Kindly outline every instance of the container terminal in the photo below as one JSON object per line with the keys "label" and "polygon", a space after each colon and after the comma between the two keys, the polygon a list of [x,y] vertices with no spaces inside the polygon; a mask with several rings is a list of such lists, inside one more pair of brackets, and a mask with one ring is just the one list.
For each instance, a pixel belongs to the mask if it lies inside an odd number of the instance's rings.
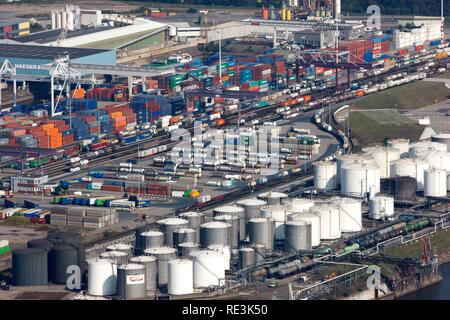
{"label": "container terminal", "polygon": [[[419,289],[442,281],[438,266],[448,260],[448,214],[450,183],[450,127],[443,119],[449,115],[447,79],[449,45],[442,17],[392,16],[382,19],[379,30],[366,25],[365,17],[341,17],[341,1],[287,1],[280,9],[268,4],[257,10],[233,10],[225,15],[220,7],[197,11],[146,8],[132,14],[104,12],[69,4],[45,13],[45,19],[0,18],[0,145],[0,299],[137,300],[279,299],[294,300],[359,299],[395,299]],[[366,288],[367,272],[374,265],[381,267],[381,282],[376,288]],[[421,105],[404,107],[386,97],[416,95]],[[33,32],[37,22],[43,30]],[[404,254],[415,246],[413,255]]]}

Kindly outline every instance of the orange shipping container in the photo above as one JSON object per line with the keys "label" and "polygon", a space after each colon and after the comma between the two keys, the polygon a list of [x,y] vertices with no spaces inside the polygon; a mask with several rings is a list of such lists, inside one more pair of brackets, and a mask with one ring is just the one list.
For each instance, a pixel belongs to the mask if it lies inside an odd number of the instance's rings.
{"label": "orange shipping container", "polygon": [[364,96],[365,95],[365,91],[362,89],[357,91],[357,96],[360,97]]}

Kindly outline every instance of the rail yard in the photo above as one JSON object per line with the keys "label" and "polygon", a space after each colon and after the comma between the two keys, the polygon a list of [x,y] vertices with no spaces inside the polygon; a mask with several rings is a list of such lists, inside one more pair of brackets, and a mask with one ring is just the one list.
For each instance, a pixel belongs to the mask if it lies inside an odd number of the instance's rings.
{"label": "rail yard", "polygon": [[[0,44],[0,299],[103,300],[296,300],[395,299],[443,280],[439,268],[450,251],[443,243],[450,224],[448,211],[450,184],[450,127],[445,119],[450,115],[448,73],[450,48],[441,17],[400,17],[383,20],[379,31],[369,28],[364,20],[341,16],[340,1],[329,1],[322,7],[308,6],[302,1],[289,1],[280,8],[265,5],[257,10],[236,9],[227,14],[221,7],[198,10],[174,5],[161,9],[136,7],[109,13],[67,4],[35,17],[43,30],[31,33],[30,22],[7,17]],[[416,88],[430,88],[415,105],[398,105],[394,92],[408,93]],[[380,271],[380,281],[374,288],[366,286],[368,274],[376,265]],[[243,49],[239,54],[227,52],[230,47]],[[383,105],[383,94],[392,104]]]}

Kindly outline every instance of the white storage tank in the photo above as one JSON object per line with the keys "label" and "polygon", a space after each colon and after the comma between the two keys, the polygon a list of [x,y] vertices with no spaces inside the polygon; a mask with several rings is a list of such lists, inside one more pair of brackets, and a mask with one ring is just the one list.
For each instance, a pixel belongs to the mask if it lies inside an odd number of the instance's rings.
{"label": "white storage tank", "polygon": [[399,139],[391,139],[387,140],[387,146],[399,150],[400,154],[400,158],[403,158],[408,156],[409,152],[409,147],[410,143],[409,139],[397,138]]}
{"label": "white storage tank", "polygon": [[241,241],[245,239],[248,233],[247,227],[250,220],[250,219],[258,217],[261,207],[267,205],[266,201],[258,199],[245,199],[236,202],[236,205],[241,206],[244,208],[245,214],[245,220],[244,224],[240,223],[241,226],[240,231],[240,239]]}
{"label": "white storage tank", "polygon": [[434,197],[445,197],[447,194],[447,171],[442,169],[431,168],[426,170],[425,169],[424,178],[424,195]]}
{"label": "white storage tank", "polygon": [[415,159],[407,158],[405,159],[401,159],[396,161],[391,164],[391,178],[404,176],[408,176],[416,179],[417,183],[417,191],[423,191],[424,185],[424,171],[429,168],[429,163],[424,160],[420,159]]}
{"label": "white storage tank", "polygon": [[426,151],[419,154],[418,157],[428,162],[431,168],[432,167],[433,167],[437,169],[443,169],[447,171],[450,171],[450,152],[438,151],[433,151],[435,150],[431,151]]}
{"label": "white storage tank", "polygon": [[225,215],[219,215],[214,217],[214,220],[227,223],[231,225],[231,230],[230,234],[231,240],[231,247],[234,248],[238,248],[240,236],[239,237],[240,227],[239,220],[238,216],[227,214]]}
{"label": "white storage tank", "polygon": [[312,234],[311,229],[311,222],[304,221],[300,220],[287,221],[285,227],[285,251],[310,250],[312,249],[311,238]]}
{"label": "white storage tank", "polygon": [[367,163],[356,161],[357,162],[350,163],[343,166],[341,172],[341,191],[344,195],[355,196],[364,196],[372,187],[377,194],[380,190],[380,170],[378,166],[374,163]]}
{"label": "white storage tank", "polygon": [[194,292],[193,285],[194,284],[193,277],[193,261],[189,259],[173,259],[168,262],[168,293],[172,295],[181,295],[190,294]]}
{"label": "white storage tank", "polygon": [[92,259],[87,261],[88,263],[88,291],[89,295],[98,296],[104,296],[115,295],[117,291],[117,265],[112,261],[108,259]]}
{"label": "white storage tank", "polygon": [[287,207],[289,211],[295,213],[308,212],[310,208],[314,207],[314,201],[313,199],[301,198],[292,198],[289,203]]}
{"label": "white storage tank", "polygon": [[127,263],[129,256],[127,252],[117,251],[107,251],[100,254],[100,258],[105,259],[107,259],[113,261],[113,263],[117,265],[118,266]]}
{"label": "white storage tank", "polygon": [[340,198],[337,202],[340,208],[340,226],[341,232],[358,232],[362,230],[362,206],[361,201],[355,199],[349,198]]}
{"label": "white storage tank", "polygon": [[288,198],[288,195],[285,193],[284,193],[272,191],[268,192],[262,193],[258,195],[258,199],[262,200],[267,202],[267,205],[281,205],[282,201],[287,198]]}
{"label": "white storage tank", "polygon": [[415,157],[422,153],[426,151],[433,151],[431,150],[440,151],[447,151],[447,145],[442,143],[429,141],[421,141],[411,144],[409,153],[410,157]]}
{"label": "white storage tank", "polygon": [[206,288],[212,286],[221,286],[225,278],[224,257],[222,253],[210,250],[202,250],[198,251],[195,251],[190,254],[193,259],[193,276],[194,288]]}
{"label": "white storage tank", "polygon": [[200,226],[200,244],[204,249],[210,245],[218,244],[226,246],[231,246],[231,227],[233,226],[225,222],[215,221],[205,223]]}
{"label": "white storage tank", "polygon": [[448,133],[440,133],[442,134],[437,134],[432,136],[432,141],[435,142],[441,143],[447,145],[447,151],[450,151],[450,134]]}
{"label": "white storage tank", "polygon": [[157,288],[157,262],[155,257],[153,256],[138,256],[130,259],[130,262],[134,264],[140,264],[144,266],[145,270],[146,290],[149,291],[155,292]]}
{"label": "white storage tank", "polygon": [[167,219],[158,220],[157,223],[160,227],[162,232],[164,232],[165,236],[165,244],[168,246],[173,246],[173,233],[177,228],[188,227],[189,223],[188,220],[183,219],[179,218],[165,218]]}
{"label": "white storage tank", "polygon": [[393,197],[381,196],[376,196],[369,200],[369,217],[372,219],[376,220],[387,219],[393,216],[394,214],[394,199]]}
{"label": "white storage tank", "polygon": [[341,238],[340,221],[340,211],[338,207],[334,205],[326,204],[322,205],[316,206],[311,210],[316,213],[320,216],[321,239],[326,240],[333,240]]}
{"label": "white storage tank", "polygon": [[311,224],[311,245],[314,247],[320,245],[321,235],[321,225],[320,216],[318,213],[308,212],[304,212],[302,213],[294,214],[289,216],[289,220],[293,221],[298,220],[308,222],[312,223]]}
{"label": "white storage tank", "polygon": [[342,168],[344,165],[356,162],[367,163],[373,163],[375,162],[373,158],[366,154],[345,154],[343,155],[339,155],[336,159],[336,178],[337,184],[341,184],[341,174]]}
{"label": "white storage tank", "polygon": [[144,254],[155,257],[157,259],[158,275],[158,287],[166,286],[168,282],[168,261],[176,258],[177,249],[170,247],[162,247],[158,248],[149,248],[144,250]]}
{"label": "white storage tank", "polygon": [[363,151],[364,152],[373,158],[380,169],[380,178],[384,179],[390,177],[390,162],[400,159],[400,151],[397,149],[389,147],[372,147],[370,148],[364,148]]}
{"label": "white storage tank", "polygon": [[223,254],[224,256],[224,266],[225,270],[230,270],[231,268],[231,252],[230,247],[221,245],[211,245],[206,249],[219,252]]}
{"label": "white storage tank", "polygon": [[336,189],[337,185],[336,180],[336,162],[324,160],[325,161],[319,161],[314,163],[314,187],[317,189],[327,191]]}
{"label": "white storage tank", "polygon": [[249,221],[249,241],[251,245],[256,244],[264,244],[267,250],[273,250],[275,242],[275,222],[270,218],[254,218]]}
{"label": "white storage tank", "polygon": [[284,229],[284,225],[287,219],[287,212],[283,206],[279,206],[275,205],[277,206],[266,206],[261,208],[260,216],[264,218],[272,218],[272,219],[275,223],[275,234],[276,240],[284,240],[285,233]]}

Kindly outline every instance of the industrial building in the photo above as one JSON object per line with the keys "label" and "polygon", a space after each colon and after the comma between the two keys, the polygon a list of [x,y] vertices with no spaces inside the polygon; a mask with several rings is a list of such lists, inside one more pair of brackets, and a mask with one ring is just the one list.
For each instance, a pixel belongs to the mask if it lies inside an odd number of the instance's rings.
{"label": "industrial building", "polygon": [[11,19],[13,20],[5,19],[1,19],[0,17],[0,39],[6,39],[17,38],[15,37],[26,35],[30,33],[30,24],[28,20],[26,19]]}
{"label": "industrial building", "polygon": [[48,182],[48,175],[24,175],[22,176],[17,176],[11,177],[11,190],[14,192],[22,192],[33,193],[41,191],[44,184]]}
{"label": "industrial building", "polygon": [[293,33],[294,39],[297,44],[305,47],[306,48],[317,48],[322,49],[332,47],[334,47],[336,43],[336,31],[305,31],[303,32],[297,32]]}

